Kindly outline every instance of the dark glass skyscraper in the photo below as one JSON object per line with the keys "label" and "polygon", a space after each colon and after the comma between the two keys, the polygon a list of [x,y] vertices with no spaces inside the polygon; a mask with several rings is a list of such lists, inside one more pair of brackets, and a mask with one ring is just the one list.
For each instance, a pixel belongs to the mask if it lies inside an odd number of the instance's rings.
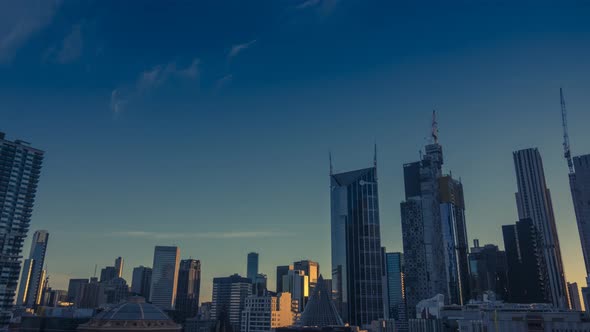
{"label": "dark glass skyscraper", "polygon": [[477,240],[469,255],[469,260],[471,276],[471,295],[473,299],[482,300],[485,292],[492,291],[496,294],[497,299],[506,301],[509,299],[508,294],[508,272],[506,252],[499,250],[498,246],[489,243],[480,248]]}
{"label": "dark glass skyscraper", "polygon": [[248,254],[247,259],[247,278],[251,278],[249,279],[254,283],[258,274],[259,262],[259,254],[254,252],[252,252]]}
{"label": "dark glass skyscraper", "polygon": [[545,272],[543,277],[545,286],[545,298],[556,307],[564,308],[570,306],[567,297],[567,293],[564,270],[550,192],[546,184],[542,160],[538,149],[532,148],[517,151],[513,153],[518,189],[516,197],[519,219],[531,219],[539,234],[538,249],[543,260],[539,262],[544,266]]}
{"label": "dark glass skyscraper", "polygon": [[403,253],[386,253],[387,296],[388,310],[389,318],[396,320],[396,325],[400,331],[407,331],[407,322],[408,320],[404,284],[403,261]]}
{"label": "dark glass skyscraper", "polygon": [[177,291],[176,300],[176,305],[175,309],[181,314],[183,318],[189,318],[197,316],[199,301],[201,274],[201,264],[199,260],[191,259],[181,260],[178,275]]}
{"label": "dark glass skyscraper", "polygon": [[330,175],[331,183],[331,215],[332,279],[334,295],[337,308],[344,321],[352,325],[363,326],[383,317],[383,305],[382,264],[377,176],[376,160],[375,166],[368,168],[348,172]]}
{"label": "dark glass skyscraper", "polygon": [[277,266],[276,271],[276,292],[278,293],[283,292],[284,287],[283,286],[283,277],[287,275],[289,271],[294,269],[294,265],[286,265],[284,266]]}
{"label": "dark glass skyscraper", "polygon": [[507,260],[508,270],[509,302],[518,303],[545,303],[549,302],[545,288],[546,275],[543,258],[541,252],[538,248],[540,237],[534,224],[531,219],[524,219],[519,221],[514,225],[503,225],[502,229]]}
{"label": "dark glass skyscraper", "polygon": [[5,133],[0,133],[0,269],[0,329],[7,327],[11,316],[11,311],[17,287],[20,272],[22,247],[28,231],[30,222],[42,164],[44,152],[32,147],[26,142],[18,140],[14,141],[5,140]]}
{"label": "dark glass skyscraper", "polygon": [[150,297],[150,293],[152,273],[152,269],[148,267],[140,266],[133,269],[131,291],[134,294],[139,295],[147,299],[151,298]]}
{"label": "dark glass skyscraper", "polygon": [[16,303],[19,305],[23,305],[28,308],[34,308],[40,303],[44,286],[44,261],[47,248],[49,233],[43,229],[34,233],[29,257],[24,264]]}
{"label": "dark glass skyscraper", "polygon": [[246,296],[247,297],[252,294],[252,283],[251,279],[242,277],[236,274],[228,277],[219,277],[213,279],[213,288],[211,312],[212,319],[217,320],[224,319],[223,315],[225,315],[232,327],[234,332],[239,332],[241,327],[241,314],[244,309]]}

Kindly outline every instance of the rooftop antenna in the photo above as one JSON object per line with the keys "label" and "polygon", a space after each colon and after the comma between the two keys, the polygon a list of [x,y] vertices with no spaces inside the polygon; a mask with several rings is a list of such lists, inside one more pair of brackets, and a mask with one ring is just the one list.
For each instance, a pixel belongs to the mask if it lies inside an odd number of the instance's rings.
{"label": "rooftop antenna", "polygon": [[438,144],[438,124],[436,118],[436,110],[433,110],[432,115],[432,129],[431,133],[432,139],[434,144]]}
{"label": "rooftop antenna", "polygon": [[333,170],[332,155],[330,150],[329,153],[329,165],[330,175],[333,175]]}
{"label": "rooftop antenna", "polygon": [[564,142],[563,140],[564,156],[567,162],[570,174],[574,174],[574,169],[572,160],[571,156],[569,140],[567,121],[567,113],[565,101],[562,88],[560,88],[560,94],[561,110],[562,116],[563,136]]}
{"label": "rooftop antenna", "polygon": [[97,264],[95,264],[94,275],[93,277],[96,278],[97,272]]}
{"label": "rooftop antenna", "polygon": [[375,141],[374,146],[374,158],[373,163],[376,168],[377,166],[377,144]]}

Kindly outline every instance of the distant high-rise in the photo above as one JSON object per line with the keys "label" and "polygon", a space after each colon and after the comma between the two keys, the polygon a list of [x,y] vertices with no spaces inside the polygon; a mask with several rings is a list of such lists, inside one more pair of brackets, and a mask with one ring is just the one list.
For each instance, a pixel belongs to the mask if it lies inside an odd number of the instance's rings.
{"label": "distant high-rise", "polygon": [[377,163],[375,150],[374,166],[349,172],[334,174],[330,164],[331,220],[332,272],[332,282],[336,306],[343,320],[352,325],[361,326],[368,325],[373,321],[383,317],[384,310],[383,301],[383,279],[380,228],[377,175]]}
{"label": "distant high-rise", "polygon": [[131,289],[132,293],[139,295],[147,299],[151,298],[150,297],[150,293],[152,274],[152,269],[148,267],[140,266],[133,269]]}
{"label": "distant high-rise", "polygon": [[573,310],[578,311],[582,311],[582,307],[581,303],[579,290],[577,282],[571,283],[568,282],[567,284],[570,301],[570,308]]}
{"label": "distant high-rise", "polygon": [[261,296],[267,293],[268,289],[267,288],[267,275],[259,273],[256,277],[253,283],[253,286],[252,291],[253,295]]}
{"label": "distant high-rise", "polygon": [[81,300],[83,292],[83,289],[84,285],[89,283],[89,279],[83,279],[79,278],[81,279],[70,279],[69,282],[67,294],[68,296],[68,300],[71,302],[75,302],[73,303],[78,307]]}
{"label": "distant high-rise", "polygon": [[309,295],[309,278],[304,271],[298,270],[289,270],[287,275],[283,276],[282,286],[283,288],[283,292],[287,292],[291,293],[291,297],[294,303],[294,310],[298,312],[302,312],[307,302]]}
{"label": "distant high-rise", "polygon": [[319,263],[309,260],[302,260],[293,263],[294,270],[299,270],[304,271],[309,278],[309,287],[311,292],[317,283],[320,273],[320,268]]}
{"label": "distant high-rise", "polygon": [[106,283],[116,278],[118,273],[116,267],[112,266],[108,266],[102,269],[101,268],[100,278],[100,282],[105,283]]}
{"label": "distant high-rise", "polygon": [[409,317],[415,317],[416,306],[420,301],[432,298],[438,294],[442,294],[446,303],[463,304],[469,297],[469,271],[467,259],[467,237],[465,217],[465,208],[462,184],[448,175],[443,175],[442,169],[443,161],[443,148],[438,142],[438,134],[437,123],[433,112],[432,143],[425,146],[425,153],[420,161],[404,164],[405,201],[400,206],[401,212],[406,298]]}
{"label": "distant high-rise", "polygon": [[513,153],[517,182],[518,191],[516,197],[519,219],[530,218],[540,234],[538,248],[541,252],[545,269],[544,281],[545,285],[546,299],[551,302],[557,307],[564,308],[568,306],[567,294],[564,270],[550,192],[546,184],[542,160],[538,149],[532,148],[517,151]]}
{"label": "distant high-rise", "polygon": [[254,282],[258,273],[259,263],[259,254],[254,252],[250,252],[247,256],[247,278],[250,278],[251,281]]}
{"label": "distant high-rise", "polygon": [[277,266],[276,271],[276,292],[278,293],[283,292],[283,276],[287,275],[289,271],[294,269],[293,265],[286,265],[284,266]]}
{"label": "distant high-rise", "polygon": [[244,309],[246,298],[251,295],[252,287],[252,282],[250,278],[245,278],[235,274],[228,277],[213,278],[213,288],[211,314],[211,318],[215,320],[222,318],[222,314],[226,315],[233,329],[233,332],[240,332],[241,324],[241,314]]}
{"label": "distant high-rise", "polygon": [[404,284],[403,259],[403,253],[386,253],[385,257],[386,263],[387,293],[387,303],[389,307],[388,310],[389,319],[394,319],[399,330],[406,330],[408,320]]}
{"label": "distant high-rise", "polygon": [[26,142],[18,140],[14,141],[5,140],[5,133],[0,133],[0,212],[2,216],[0,222],[0,329],[7,327],[10,319],[21,267],[21,257],[23,242],[27,235],[30,222],[42,164],[44,152],[32,147]]}
{"label": "distant high-rise", "polygon": [[541,250],[538,249],[540,237],[534,224],[531,219],[524,219],[519,221],[514,225],[503,225],[502,229],[507,260],[508,272],[509,298],[509,302],[516,303],[548,303],[545,290],[545,273],[542,256]]}
{"label": "distant high-rise", "polygon": [[178,276],[178,282],[176,300],[176,305],[175,309],[185,318],[191,318],[197,316],[199,303],[201,276],[201,264],[199,260],[191,259],[186,259],[181,261]]}
{"label": "distant high-rise", "polygon": [[156,246],[154,252],[152,276],[152,281],[150,291],[150,302],[162,309],[174,309],[177,288],[179,261],[180,261],[180,252],[177,246]]}
{"label": "distant high-rise", "polygon": [[29,258],[25,261],[23,269],[16,303],[18,305],[22,305],[28,308],[34,308],[40,303],[44,284],[44,273],[43,269],[48,240],[49,233],[44,230],[34,232]]}
{"label": "distant high-rise", "polygon": [[122,257],[118,257],[115,261],[115,266],[117,277],[122,278],[124,263],[124,261]]}
{"label": "distant high-rise", "polygon": [[475,239],[475,243],[469,255],[469,262],[471,269],[471,298],[482,301],[486,292],[491,291],[495,293],[497,299],[506,301],[509,299],[508,294],[508,270],[506,252],[499,250],[498,246],[491,244],[487,244],[480,248],[479,242]]}

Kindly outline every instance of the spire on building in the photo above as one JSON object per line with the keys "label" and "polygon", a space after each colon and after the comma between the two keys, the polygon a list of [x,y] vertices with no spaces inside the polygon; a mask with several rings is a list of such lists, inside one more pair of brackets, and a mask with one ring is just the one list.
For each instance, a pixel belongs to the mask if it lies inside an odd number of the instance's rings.
{"label": "spire on building", "polygon": [[432,129],[431,133],[432,139],[434,144],[438,144],[438,124],[436,118],[436,110],[433,110],[432,115]]}
{"label": "spire on building", "polygon": [[331,290],[327,290],[322,275],[320,275],[315,288],[307,303],[303,312],[299,320],[296,324],[296,326],[313,327],[344,326],[344,323],[337,310],[335,305],[332,300],[332,295]]}
{"label": "spire on building", "polygon": [[330,175],[333,175],[333,170],[332,155],[330,150],[329,153],[329,165]]}
{"label": "spire on building", "polygon": [[374,158],[373,163],[376,168],[377,166],[377,144],[375,141],[374,146]]}

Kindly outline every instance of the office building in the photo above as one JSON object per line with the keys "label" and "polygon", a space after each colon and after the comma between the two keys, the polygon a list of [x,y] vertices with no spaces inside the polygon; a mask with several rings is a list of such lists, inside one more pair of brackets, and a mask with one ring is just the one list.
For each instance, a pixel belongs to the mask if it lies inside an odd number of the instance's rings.
{"label": "office building", "polygon": [[183,318],[195,317],[198,312],[201,278],[201,264],[199,260],[191,259],[186,259],[181,261],[178,276],[178,280],[175,311],[178,311]]}
{"label": "office building", "polygon": [[567,282],[567,285],[570,302],[570,308],[575,311],[583,311],[582,306],[580,298],[578,285],[576,282],[572,283]]}
{"label": "office building", "polygon": [[122,257],[118,257],[115,261],[115,263],[116,277],[121,278],[122,278],[123,271],[124,261]]}
{"label": "office building", "polygon": [[465,209],[462,184],[451,177],[442,173],[443,157],[443,148],[438,142],[438,132],[436,120],[433,112],[432,143],[425,146],[425,153],[420,161],[404,165],[405,200],[400,205],[402,228],[406,298],[409,317],[414,317],[417,303],[430,298],[441,293],[447,303],[462,304],[469,297],[467,253],[467,236],[465,218]]}
{"label": "office building", "polygon": [[261,296],[267,293],[267,276],[264,274],[262,274],[258,273],[253,283],[252,293],[255,295]]}
{"label": "office building", "polygon": [[342,173],[334,174],[330,164],[331,198],[331,220],[332,276],[333,288],[336,306],[343,320],[351,325],[364,326],[382,317],[384,312],[383,299],[383,279],[378,191],[376,150],[373,167]]}
{"label": "office building", "polygon": [[44,273],[43,269],[49,234],[46,230],[35,231],[33,236],[31,248],[28,259],[24,263],[17,297],[16,304],[24,306],[27,308],[35,308],[40,302],[44,284]]}
{"label": "office building", "polygon": [[87,284],[89,281],[89,279],[85,279],[79,278],[81,279],[70,279],[69,281],[68,290],[67,295],[68,293],[68,299],[70,302],[74,302],[76,305],[80,302],[83,291],[82,289],[84,284]]}
{"label": "office building", "polygon": [[112,280],[118,277],[118,273],[116,267],[112,266],[108,266],[102,269],[101,268],[100,278],[100,282],[105,283],[107,283]]}
{"label": "office building", "polygon": [[296,270],[289,270],[287,275],[283,276],[283,292],[290,292],[292,300],[294,304],[294,311],[299,312],[303,312],[309,296],[309,278],[304,271]]}
{"label": "office building", "polygon": [[106,290],[106,284],[97,281],[94,277],[90,282],[81,284],[80,290],[78,294],[79,301],[76,303],[76,307],[81,308],[96,309],[105,306],[108,302]]}
{"label": "office building", "polygon": [[180,253],[178,247],[174,246],[156,246],[154,252],[152,276],[152,279],[150,291],[150,302],[164,310],[174,309],[177,287]]}
{"label": "office building", "polygon": [[320,273],[320,268],[319,263],[309,260],[302,260],[293,263],[294,270],[299,270],[304,271],[305,275],[309,276],[309,288],[311,292],[317,283]]}
{"label": "office building", "polygon": [[152,269],[148,267],[140,266],[133,269],[131,289],[131,293],[141,296],[147,299],[151,298],[150,297],[150,293],[152,274]]}
{"label": "office building", "polygon": [[241,325],[241,332],[268,332],[280,327],[292,326],[294,322],[294,314],[291,310],[291,293],[278,293],[276,296],[268,294],[262,295],[252,295],[247,297],[245,301],[245,307],[242,312]]}
{"label": "office building", "polygon": [[[241,312],[244,310],[246,298],[251,295],[252,289],[252,284],[251,279],[242,277],[237,274],[227,277],[219,277],[213,279],[213,288],[211,312],[211,319],[221,321],[227,319],[231,325],[234,332],[240,332],[241,326]],[[222,314],[226,316],[222,318]]]}
{"label": "office building", "polygon": [[566,308],[568,304],[565,276],[553,209],[550,192],[546,184],[542,160],[538,149],[532,148],[517,151],[513,153],[518,189],[516,197],[519,219],[531,219],[539,234],[539,240],[538,247],[546,273],[544,273],[545,295],[546,300],[551,302],[555,307]]}
{"label": "office building", "polygon": [[28,143],[20,140],[12,141],[7,140],[4,133],[0,133],[0,239],[0,276],[0,329],[5,328],[8,324],[11,316],[11,312],[15,298],[21,265],[22,249],[29,227],[43,159],[44,152],[34,148]]}
{"label": "office building", "polygon": [[288,274],[288,271],[293,270],[295,266],[291,265],[287,265],[283,266],[277,266],[276,271],[276,292],[279,293],[283,292],[283,277]]}
{"label": "office building", "polygon": [[498,246],[491,244],[487,244],[480,248],[479,240],[474,240],[474,245],[469,255],[469,260],[471,276],[471,293],[473,299],[482,301],[485,294],[494,293],[497,300],[509,301],[508,290],[508,267],[507,263],[506,252],[499,250]]}
{"label": "office building", "polygon": [[388,318],[395,320],[398,330],[404,331],[407,330],[407,311],[404,284],[403,257],[403,253],[385,253],[386,268],[387,304]]}
{"label": "office building", "polygon": [[247,256],[247,278],[250,278],[251,281],[254,282],[258,273],[259,263],[259,254],[254,252],[250,252]]}
{"label": "office building", "polygon": [[470,297],[470,292],[468,254],[468,241],[465,216],[465,206],[462,182],[454,179],[448,174],[439,178],[439,190],[441,222],[443,241],[443,245],[445,249],[445,263],[447,274],[447,280],[450,298],[449,302],[458,304],[467,303]]}
{"label": "office building", "polygon": [[508,270],[509,302],[516,303],[549,303],[545,290],[545,273],[542,254],[539,248],[540,237],[534,224],[531,219],[524,219],[519,221],[514,225],[506,225],[502,226],[504,245],[506,253]]}

